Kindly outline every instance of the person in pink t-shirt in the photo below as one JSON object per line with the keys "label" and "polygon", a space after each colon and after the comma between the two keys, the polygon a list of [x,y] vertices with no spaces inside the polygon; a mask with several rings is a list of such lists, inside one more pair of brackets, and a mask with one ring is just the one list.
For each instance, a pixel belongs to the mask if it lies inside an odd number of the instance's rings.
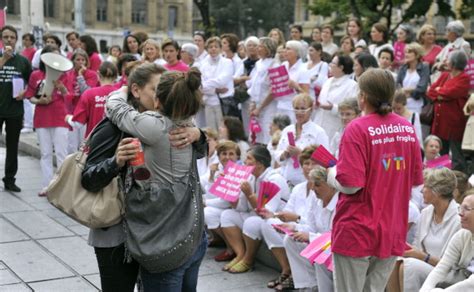
{"label": "person in pink t-shirt", "polygon": [[[66,114],[65,99],[68,93],[68,90],[65,85],[66,79],[66,74],[62,74],[59,79],[54,81],[55,87],[51,96],[38,96],[38,90],[46,76],[44,63],[40,61],[39,70],[35,70],[31,75],[28,84],[25,95],[31,102],[36,105],[34,116],[33,125],[36,130],[41,154],[40,164],[42,173],[42,190],[37,194],[40,196],[46,196],[45,190],[53,176],[53,149],[56,156],[57,166],[61,165],[67,155],[68,135],[68,126],[64,120]],[[42,50],[41,54],[50,53],[59,53],[59,49],[54,45],[47,45]]]}
{"label": "person in pink t-shirt", "polygon": [[189,70],[189,66],[184,63],[184,62],[180,60],[180,47],[178,43],[174,40],[169,39],[162,44],[162,49],[164,58],[167,63],[164,66],[167,70],[172,71],[188,72]]}
{"label": "person in pink t-shirt", "polygon": [[80,41],[80,45],[83,50],[87,52],[89,59],[89,63],[88,68],[93,71],[96,72],[98,71],[101,63],[102,63],[102,59],[99,55],[96,41],[95,40],[92,36],[88,35],[83,35],[79,37]]}
{"label": "person in pink t-shirt", "polygon": [[27,33],[22,36],[22,44],[24,49],[22,50],[21,54],[29,60],[31,64],[34,55],[36,51],[35,44],[35,40],[34,35],[30,33]]}
{"label": "person in pink t-shirt", "polygon": [[423,183],[420,146],[413,127],[407,120],[391,112],[391,104],[395,88],[393,76],[389,71],[381,69],[370,69],[361,75],[358,82],[360,90],[358,98],[359,105],[365,115],[352,121],[344,131],[339,149],[339,159],[336,166],[331,168],[329,181],[341,192],[336,209],[336,213],[333,223],[331,248],[333,253],[335,282],[335,291],[383,291],[395,263],[396,257],[404,253],[407,233],[409,201],[412,187]]}
{"label": "person in pink t-shirt", "polygon": [[66,120],[72,128],[82,127],[82,125],[87,124],[84,138],[87,138],[96,125],[103,119],[105,111],[104,112],[106,98],[111,92],[116,90],[114,82],[118,75],[117,67],[112,62],[103,62],[99,68],[100,86],[98,87],[87,89],[81,96],[79,102],[76,107],[73,115],[67,115]]}

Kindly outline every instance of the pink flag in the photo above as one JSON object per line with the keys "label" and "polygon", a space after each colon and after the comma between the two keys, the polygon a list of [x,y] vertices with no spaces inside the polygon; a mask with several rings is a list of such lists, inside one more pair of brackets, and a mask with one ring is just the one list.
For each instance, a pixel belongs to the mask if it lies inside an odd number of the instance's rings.
{"label": "pink flag", "polygon": [[254,168],[253,166],[239,165],[229,160],[224,170],[224,176],[218,177],[209,190],[209,194],[210,193],[227,201],[231,202],[235,202],[238,200],[240,192],[240,184],[244,181],[248,180]]}
{"label": "pink flag", "polygon": [[268,69],[268,75],[270,79],[271,85],[272,94],[274,98],[276,98],[288,95],[295,93],[294,89],[291,89],[288,84],[289,79],[289,75],[287,70],[285,66],[283,65],[278,67]]}
{"label": "pink flag", "polygon": [[432,160],[426,162],[425,166],[427,167],[425,168],[440,168],[445,167],[451,169],[452,169],[452,163],[450,159],[448,154],[441,156]]}
{"label": "pink flag", "polygon": [[299,254],[302,256],[310,260],[311,263],[314,263],[315,258],[320,254],[327,248],[329,247],[331,240],[331,234],[332,233],[328,232],[322,234],[318,237],[309,243],[309,245]]}

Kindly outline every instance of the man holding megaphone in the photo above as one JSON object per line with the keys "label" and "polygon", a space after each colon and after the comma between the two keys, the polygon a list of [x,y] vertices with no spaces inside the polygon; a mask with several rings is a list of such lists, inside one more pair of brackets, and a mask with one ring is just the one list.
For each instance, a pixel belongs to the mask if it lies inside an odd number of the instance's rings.
{"label": "man holding megaphone", "polygon": [[28,81],[32,70],[29,61],[24,57],[14,51],[18,37],[16,29],[13,26],[7,25],[1,29],[1,35],[4,48],[1,52],[0,57],[0,133],[2,132],[3,124],[5,124],[6,145],[5,174],[3,180],[5,189],[14,192],[20,192],[21,190],[15,183],[15,178],[18,168],[18,145],[20,133],[23,125],[23,116],[24,112],[23,105],[24,87]]}

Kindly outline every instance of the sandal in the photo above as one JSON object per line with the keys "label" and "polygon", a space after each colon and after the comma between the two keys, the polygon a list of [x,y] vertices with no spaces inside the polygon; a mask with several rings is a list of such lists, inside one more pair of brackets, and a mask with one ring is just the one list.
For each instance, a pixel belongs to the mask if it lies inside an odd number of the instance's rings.
{"label": "sandal", "polygon": [[285,274],[280,274],[277,279],[272,280],[267,283],[267,288],[273,289],[274,288],[281,283],[291,275]]}
{"label": "sandal", "polygon": [[249,271],[253,269],[253,267],[249,265],[248,265],[243,261],[241,260],[236,264],[231,267],[228,271],[229,272],[234,274],[239,273],[244,273]]}
{"label": "sandal", "polygon": [[228,271],[235,265],[240,261],[240,259],[234,258],[232,261],[225,265],[222,269],[222,271]]}
{"label": "sandal", "polygon": [[295,290],[293,279],[291,275],[275,287],[275,291],[282,291]]}

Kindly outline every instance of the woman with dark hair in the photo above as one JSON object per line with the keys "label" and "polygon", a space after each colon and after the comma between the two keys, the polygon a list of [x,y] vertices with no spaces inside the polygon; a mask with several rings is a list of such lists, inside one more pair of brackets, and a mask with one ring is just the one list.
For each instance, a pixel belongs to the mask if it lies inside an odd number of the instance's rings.
{"label": "woman with dark hair", "polygon": [[162,46],[161,46],[164,58],[166,62],[164,66],[167,70],[171,71],[188,72],[189,70],[189,66],[183,62],[180,58],[180,51],[181,49],[179,45],[175,40],[170,39],[163,42]]}
{"label": "woman with dark hair", "polygon": [[463,51],[457,50],[450,54],[447,65],[448,71],[442,73],[438,80],[431,85],[427,93],[428,97],[434,102],[434,118],[431,129],[431,133],[441,138],[443,145],[440,155],[448,154],[451,150],[453,163],[453,169],[464,171],[466,170],[466,161],[461,148],[462,141],[467,120],[463,112],[463,109],[469,97],[469,76],[463,71],[467,65],[467,56]]}
{"label": "woman with dark hair", "polygon": [[319,96],[323,85],[328,79],[329,67],[328,63],[322,61],[323,48],[321,44],[322,43],[314,42],[309,45],[308,52],[309,59],[306,66],[308,73],[310,77],[309,93],[311,97],[316,101]]}
{"label": "woman with dark hair", "polygon": [[323,49],[324,52],[326,52],[332,56],[333,55],[339,50],[338,46],[333,42],[333,36],[334,30],[332,26],[330,25],[325,25],[322,27],[321,34],[321,42]]}
{"label": "woman with dark hair", "polygon": [[[193,67],[188,74],[175,71],[153,76],[154,84],[158,83],[157,87],[147,83],[144,88],[133,84],[129,89],[133,96],[138,97],[146,109],[157,109],[156,112],[149,111],[142,113],[135,111],[127,102],[127,93],[122,90],[110,96],[107,102],[107,115],[121,130],[131,134],[139,139],[146,159],[141,166],[130,166],[134,177],[126,176],[133,180],[133,184],[126,188],[126,207],[124,228],[127,235],[126,244],[131,256],[140,264],[140,275],[145,291],[196,291],[197,280],[200,264],[206,250],[207,243],[204,227],[201,189],[194,159],[206,151],[195,154],[188,134],[179,134],[176,141],[170,140],[169,132],[191,125],[192,117],[198,110],[201,103],[201,95],[199,89],[201,85],[200,72]],[[180,228],[184,221],[190,223],[189,228]],[[157,68],[156,64],[141,65],[150,67]],[[204,141],[201,151],[208,147]],[[139,79],[148,79],[147,74]],[[137,74],[138,67],[131,75]],[[176,143],[179,147],[173,147]]]}
{"label": "woman with dark hair", "polygon": [[370,54],[366,53],[361,53],[354,58],[354,64],[353,68],[354,72],[354,78],[356,81],[358,77],[369,68],[379,68],[378,63],[376,57]]}
{"label": "woman with dark hair", "polygon": [[321,27],[317,26],[315,27],[313,27],[311,34],[311,40],[314,42],[318,42],[320,43],[322,41],[321,36]]}
{"label": "woman with dark hair", "polygon": [[351,37],[349,36],[345,36],[341,38],[340,43],[340,50],[339,50],[342,54],[353,57],[355,56],[354,52],[355,48],[354,43]]}
{"label": "woman with dark hair", "polygon": [[102,60],[100,56],[97,48],[97,44],[95,40],[92,36],[88,35],[82,35],[78,38],[80,39],[80,45],[82,49],[86,52],[89,58],[89,69],[95,72],[99,70],[100,65],[102,62]]}
{"label": "woman with dark hair", "polygon": [[338,104],[347,98],[355,97],[357,94],[357,83],[352,79],[350,75],[353,71],[353,63],[351,57],[338,54],[332,60],[329,66],[332,77],[327,80],[323,85],[319,96],[315,103],[315,111],[313,121],[324,129],[329,137],[329,141],[331,140],[335,133],[341,129],[342,125],[338,112]]}
{"label": "woman with dark hair", "polygon": [[135,56],[137,60],[141,60],[141,41],[138,37],[133,34],[129,34],[126,38],[124,38],[122,49],[123,53],[127,53],[131,54]]}
{"label": "woman with dark hair", "polygon": [[393,268],[397,257],[404,253],[408,227],[408,208],[412,186],[423,184],[420,148],[413,127],[407,120],[391,112],[391,103],[395,89],[395,83],[390,72],[380,69],[370,69],[361,75],[358,82],[359,88],[358,103],[365,115],[352,121],[345,129],[339,149],[339,158],[335,167],[330,168],[327,181],[341,192],[334,217],[331,239],[331,247],[333,254],[335,291],[383,291]]}
{"label": "woman with dark hair", "polygon": [[245,161],[247,151],[250,147],[247,141],[248,139],[245,133],[242,122],[237,117],[225,116],[223,119],[221,124],[219,128],[219,133],[220,139],[226,140],[230,140],[238,144],[240,149],[241,157],[241,161]]}
{"label": "woman with dark hair", "polygon": [[373,56],[377,58],[379,53],[382,48],[389,48],[393,50],[393,46],[388,43],[388,37],[389,32],[387,26],[384,24],[380,23],[376,23],[372,26],[370,34],[372,43],[369,47],[368,46],[369,51]]}
{"label": "woman with dark hair", "polygon": [[405,57],[405,49],[406,45],[414,41],[415,41],[415,35],[412,26],[408,24],[401,24],[396,31],[397,35],[397,41],[395,41],[393,45],[394,51],[394,57],[393,68],[396,70],[402,65]]}
{"label": "woman with dark hair", "polygon": [[193,40],[194,44],[198,47],[198,51],[194,64],[197,65],[201,63],[206,58],[208,54],[205,48],[206,39],[205,35],[203,31],[195,31],[193,36]]}
{"label": "woman with dark hair", "polygon": [[241,58],[237,55],[239,39],[236,34],[230,33],[225,34],[221,35],[222,48],[222,52],[224,56],[232,61],[234,70],[233,71],[233,75],[234,79],[242,75],[243,71],[243,62]]}
{"label": "woman with dark hair", "polygon": [[[61,74],[58,80],[53,81],[55,88],[50,96],[39,96],[38,91],[45,78],[45,64],[41,61],[39,65],[40,69],[36,70],[31,74],[26,91],[24,96],[29,99],[31,103],[36,104],[33,121],[33,125],[36,131],[40,148],[41,156],[40,163],[42,175],[42,190],[37,194],[40,196],[46,196],[45,190],[53,176],[53,149],[56,157],[57,165],[59,168],[67,155],[68,139],[68,126],[65,121],[66,111],[65,100],[68,93],[68,89],[65,85],[67,79],[66,74]],[[60,54],[59,49],[54,45],[47,45],[42,50],[41,54],[52,53]]]}
{"label": "woman with dark hair", "polygon": [[353,40],[354,44],[354,47],[362,47],[366,48],[367,44],[363,37],[364,36],[362,22],[357,18],[350,18],[348,22],[347,21],[346,34]]}

